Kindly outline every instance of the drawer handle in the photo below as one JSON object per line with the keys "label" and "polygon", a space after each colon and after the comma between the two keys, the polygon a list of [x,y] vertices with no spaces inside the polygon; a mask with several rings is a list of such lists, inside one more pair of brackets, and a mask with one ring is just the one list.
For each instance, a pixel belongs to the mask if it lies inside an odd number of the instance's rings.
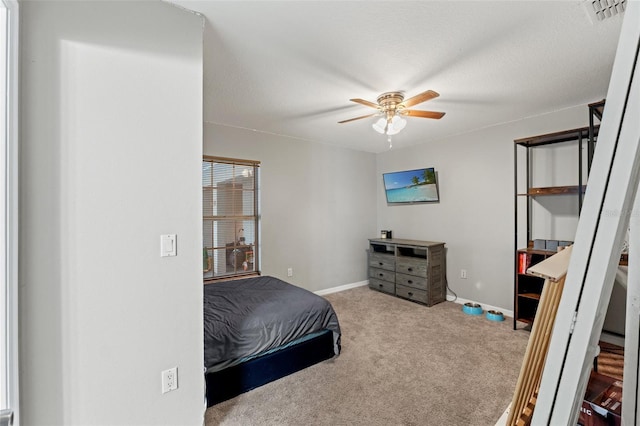
{"label": "drawer handle", "polygon": [[407,270],[410,272],[414,271],[413,270],[413,268],[409,267]]}
{"label": "drawer handle", "polygon": [[379,262],[379,266],[383,266],[383,262]]}
{"label": "drawer handle", "polygon": [[383,273],[379,273],[379,274],[380,277],[384,277],[384,274]]}
{"label": "drawer handle", "polygon": [[411,280],[406,281],[409,283],[407,284],[411,284],[414,282]]}
{"label": "drawer handle", "polygon": [[409,296],[413,296],[413,293],[412,292],[408,292],[408,293]]}
{"label": "drawer handle", "polygon": [[378,287],[383,288],[383,285],[381,284],[378,285],[380,286]]}

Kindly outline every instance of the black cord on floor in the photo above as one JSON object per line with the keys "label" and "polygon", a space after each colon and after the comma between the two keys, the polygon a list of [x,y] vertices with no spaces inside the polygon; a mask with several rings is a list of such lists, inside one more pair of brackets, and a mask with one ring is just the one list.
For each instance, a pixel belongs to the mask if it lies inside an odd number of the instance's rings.
{"label": "black cord on floor", "polygon": [[445,276],[445,282],[447,291],[453,294],[454,298],[452,301],[456,301],[458,296],[457,295],[448,285],[448,281]]}

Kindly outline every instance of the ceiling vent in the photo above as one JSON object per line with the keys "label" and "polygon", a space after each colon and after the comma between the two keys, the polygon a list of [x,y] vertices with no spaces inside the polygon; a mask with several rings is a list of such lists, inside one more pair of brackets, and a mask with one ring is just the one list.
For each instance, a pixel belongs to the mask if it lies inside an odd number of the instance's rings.
{"label": "ceiling vent", "polygon": [[587,11],[591,19],[594,23],[622,14],[626,8],[627,0],[586,0],[584,4]]}

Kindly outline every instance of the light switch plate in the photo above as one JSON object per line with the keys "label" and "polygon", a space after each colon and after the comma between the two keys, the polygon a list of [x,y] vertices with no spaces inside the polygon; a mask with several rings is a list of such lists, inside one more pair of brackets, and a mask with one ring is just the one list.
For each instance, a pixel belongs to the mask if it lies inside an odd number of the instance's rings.
{"label": "light switch plate", "polygon": [[161,236],[161,257],[176,256],[177,252],[177,245],[176,234],[166,234]]}

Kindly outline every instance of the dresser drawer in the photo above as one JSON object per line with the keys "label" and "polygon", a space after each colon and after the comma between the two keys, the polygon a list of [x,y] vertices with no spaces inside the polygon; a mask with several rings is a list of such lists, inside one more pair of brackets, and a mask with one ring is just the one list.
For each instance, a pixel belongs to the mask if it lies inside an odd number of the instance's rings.
{"label": "dresser drawer", "polygon": [[427,279],[423,277],[420,277],[398,273],[396,273],[396,283],[402,285],[419,289],[427,291]]}
{"label": "dresser drawer", "polygon": [[406,274],[423,277],[427,277],[427,261],[398,260],[396,267],[396,271],[401,273]]}
{"label": "dresser drawer", "polygon": [[394,295],[395,293],[395,284],[391,282],[379,280],[374,278],[370,278],[369,281],[369,286],[372,290],[373,289]]}
{"label": "dresser drawer", "polygon": [[395,273],[391,271],[384,270],[375,268],[370,268],[369,271],[369,275],[371,278],[375,278],[379,280],[382,280],[387,281],[393,283],[395,282]]}
{"label": "dresser drawer", "polygon": [[405,286],[398,284],[395,290],[397,296],[404,298],[421,303],[427,304],[427,292],[423,290],[419,290],[414,288]]}
{"label": "dresser drawer", "polygon": [[390,271],[395,271],[395,257],[387,255],[382,255],[370,254],[369,259],[369,266],[373,268],[383,269]]}

